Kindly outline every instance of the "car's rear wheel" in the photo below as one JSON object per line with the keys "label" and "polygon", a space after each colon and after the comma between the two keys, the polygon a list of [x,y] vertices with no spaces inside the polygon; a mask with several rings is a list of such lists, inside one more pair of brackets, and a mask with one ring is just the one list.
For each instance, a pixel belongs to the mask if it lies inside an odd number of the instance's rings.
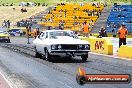
{"label": "car's rear wheel", "polygon": [[7,43],[11,43],[9,38],[7,42]]}
{"label": "car's rear wheel", "polygon": [[50,59],[50,55],[47,49],[43,49],[45,50],[45,60],[49,61]]}
{"label": "car's rear wheel", "polygon": [[88,57],[87,53],[86,55],[81,56],[83,62],[84,60],[86,62],[88,58]]}
{"label": "car's rear wheel", "polygon": [[41,58],[42,56],[40,53],[39,54],[36,48],[36,45],[35,47],[35,57],[37,58]]}

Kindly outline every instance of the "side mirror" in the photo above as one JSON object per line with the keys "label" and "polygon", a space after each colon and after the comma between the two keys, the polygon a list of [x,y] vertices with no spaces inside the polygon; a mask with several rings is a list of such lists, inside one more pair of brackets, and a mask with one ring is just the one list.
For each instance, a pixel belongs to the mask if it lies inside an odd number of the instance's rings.
{"label": "side mirror", "polygon": [[49,37],[47,36],[46,36],[45,39]]}
{"label": "side mirror", "polygon": [[39,38],[40,38],[40,35],[36,36]]}

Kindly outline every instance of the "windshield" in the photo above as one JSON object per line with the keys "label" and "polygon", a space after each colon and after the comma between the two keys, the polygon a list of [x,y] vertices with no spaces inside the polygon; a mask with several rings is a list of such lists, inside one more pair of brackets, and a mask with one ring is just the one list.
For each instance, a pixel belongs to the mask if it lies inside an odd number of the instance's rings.
{"label": "windshield", "polygon": [[69,31],[52,31],[54,32],[50,32],[49,35],[51,37],[55,37],[53,38],[57,37],[56,38],[60,36],[67,36],[75,38],[77,38],[77,36],[73,33],[75,32]]}
{"label": "windshield", "polygon": [[0,33],[5,33],[2,31],[0,31]]}

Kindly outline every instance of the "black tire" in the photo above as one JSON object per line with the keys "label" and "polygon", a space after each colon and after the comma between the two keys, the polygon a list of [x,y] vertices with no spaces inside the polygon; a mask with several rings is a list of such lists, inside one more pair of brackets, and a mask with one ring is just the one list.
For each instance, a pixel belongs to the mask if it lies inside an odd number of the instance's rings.
{"label": "black tire", "polygon": [[88,58],[88,55],[83,55],[82,57],[81,55],[82,61],[86,62]]}
{"label": "black tire", "polygon": [[35,57],[37,58],[41,58],[42,56],[43,55],[39,54],[36,48],[36,45],[35,48]]}
{"label": "black tire", "polygon": [[45,60],[49,61],[50,59],[50,55],[47,49],[45,47],[44,52],[45,50],[45,55],[44,56]]}
{"label": "black tire", "polygon": [[11,43],[10,40],[10,38],[7,42],[7,43]]}

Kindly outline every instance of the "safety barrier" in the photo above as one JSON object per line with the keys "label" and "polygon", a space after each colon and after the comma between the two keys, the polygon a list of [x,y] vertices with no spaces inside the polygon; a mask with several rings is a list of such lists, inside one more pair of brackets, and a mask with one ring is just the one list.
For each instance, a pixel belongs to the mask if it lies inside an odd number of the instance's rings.
{"label": "safety barrier", "polygon": [[102,54],[113,55],[113,46],[111,42],[107,39],[105,38],[101,38],[92,37],[88,38],[81,38],[81,39],[89,41],[90,45],[90,51],[93,52]]}
{"label": "safety barrier", "polygon": [[119,56],[128,58],[132,58],[132,46],[122,45],[119,49],[118,54]]}

